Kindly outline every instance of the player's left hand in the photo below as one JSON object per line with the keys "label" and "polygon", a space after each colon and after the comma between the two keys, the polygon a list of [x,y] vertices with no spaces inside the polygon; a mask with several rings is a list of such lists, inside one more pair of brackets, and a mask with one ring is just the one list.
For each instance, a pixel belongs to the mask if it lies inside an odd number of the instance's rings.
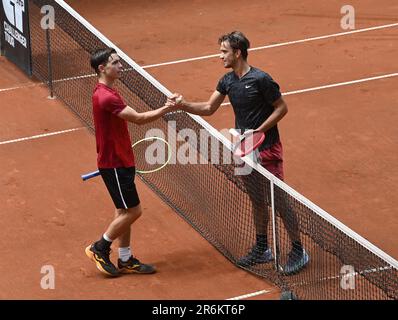
{"label": "player's left hand", "polygon": [[250,129],[248,130],[247,130],[243,133],[242,138],[245,137],[245,138],[251,135],[258,130]]}

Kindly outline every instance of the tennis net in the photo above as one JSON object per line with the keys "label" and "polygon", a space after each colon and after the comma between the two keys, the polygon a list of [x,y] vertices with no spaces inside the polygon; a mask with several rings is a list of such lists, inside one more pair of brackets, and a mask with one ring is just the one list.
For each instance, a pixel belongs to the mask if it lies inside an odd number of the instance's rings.
{"label": "tennis net", "polygon": [[[200,117],[181,112],[169,113],[150,125],[138,126],[129,124],[129,130],[133,141],[144,137],[148,130],[156,128],[163,132],[175,131],[176,140],[171,149],[174,155],[183,144],[196,152],[196,158],[202,160],[210,155],[213,161],[188,164],[174,163],[151,175],[140,175],[141,179],[167,204],[235,265],[251,249],[256,240],[256,228],[262,223],[267,232],[274,259],[270,262],[244,266],[247,270],[258,275],[280,287],[282,291],[291,290],[298,299],[398,299],[398,262],[357,234],[287,185],[273,176],[250,158],[244,158],[245,165],[253,170],[249,175],[236,175],[241,163],[225,163],[225,155],[231,154],[232,143],[227,138]],[[139,112],[158,108],[164,104],[170,92],[62,0],[29,0],[33,76],[49,84],[57,97],[63,101],[87,126],[93,130],[91,95],[97,79],[89,64],[90,54],[102,47],[116,47],[125,71],[116,86],[121,95]],[[302,243],[309,256],[309,264],[296,274],[287,274],[285,266],[291,249],[291,232],[298,232]],[[51,5],[55,11],[55,28],[50,30],[41,29],[42,16],[41,7]],[[202,132],[207,132],[206,139],[201,139],[200,147],[184,135],[187,128],[196,133],[198,138]],[[137,163],[145,166],[145,150],[136,150]],[[270,223],[255,222],[261,210],[269,217]]]}

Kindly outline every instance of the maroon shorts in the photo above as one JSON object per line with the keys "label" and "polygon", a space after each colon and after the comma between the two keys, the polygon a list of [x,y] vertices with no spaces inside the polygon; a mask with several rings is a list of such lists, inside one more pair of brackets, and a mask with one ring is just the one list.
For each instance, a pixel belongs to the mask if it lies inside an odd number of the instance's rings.
{"label": "maroon shorts", "polygon": [[264,168],[270,172],[275,176],[281,180],[285,179],[284,178],[283,165],[283,150],[281,142],[277,142],[277,143],[273,145],[268,149],[261,151],[259,155],[258,161]]}

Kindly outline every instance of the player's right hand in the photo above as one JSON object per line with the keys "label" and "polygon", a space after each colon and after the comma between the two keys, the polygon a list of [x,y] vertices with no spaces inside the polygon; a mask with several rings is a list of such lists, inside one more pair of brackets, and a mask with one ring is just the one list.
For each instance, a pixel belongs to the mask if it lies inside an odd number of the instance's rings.
{"label": "player's right hand", "polygon": [[167,103],[171,105],[175,104],[176,105],[179,107],[182,107],[183,105],[184,100],[182,95],[178,93],[175,93],[167,99]]}

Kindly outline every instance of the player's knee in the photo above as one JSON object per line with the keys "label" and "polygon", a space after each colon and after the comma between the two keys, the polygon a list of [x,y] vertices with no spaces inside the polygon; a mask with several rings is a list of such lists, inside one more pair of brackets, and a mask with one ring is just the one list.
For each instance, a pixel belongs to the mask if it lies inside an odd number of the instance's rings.
{"label": "player's knee", "polygon": [[133,222],[137,219],[142,215],[142,211],[140,207],[138,206],[136,207],[127,209],[127,213],[131,221],[132,222]]}
{"label": "player's knee", "polygon": [[116,218],[119,217],[121,217],[126,221],[131,224],[141,216],[142,212],[141,208],[138,204],[138,206],[132,208],[124,209],[117,209],[116,212]]}

